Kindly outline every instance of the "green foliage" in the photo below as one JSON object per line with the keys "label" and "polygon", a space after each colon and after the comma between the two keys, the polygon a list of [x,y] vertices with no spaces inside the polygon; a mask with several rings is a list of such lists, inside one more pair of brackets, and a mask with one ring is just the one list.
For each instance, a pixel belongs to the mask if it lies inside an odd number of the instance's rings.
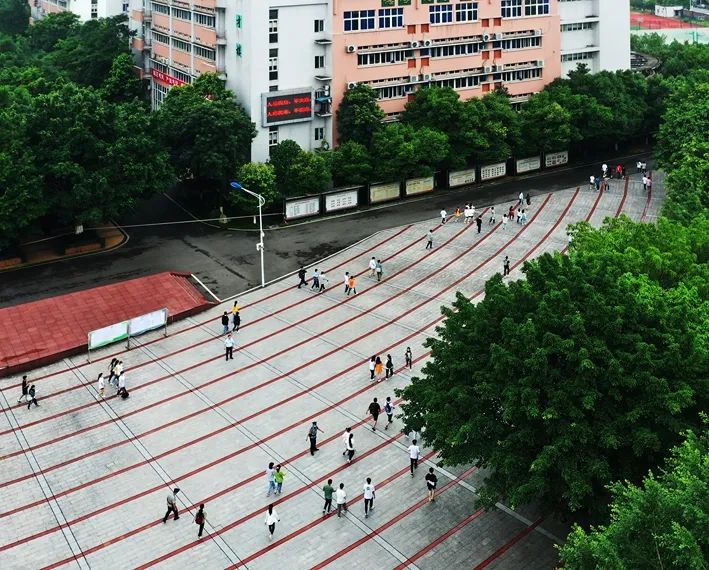
{"label": "green foliage", "polygon": [[[266,163],[246,163],[239,168],[235,179],[244,187],[260,195],[266,200],[262,209],[267,210],[273,206],[279,204],[283,197],[276,188],[276,177],[273,165]],[[254,214],[258,212],[258,200],[242,191],[231,189],[229,193],[229,200],[240,212]]]}
{"label": "green foliage", "polygon": [[136,68],[132,58],[129,54],[121,54],[114,58],[111,68],[102,83],[101,88],[101,93],[104,99],[115,103],[133,101],[133,100],[146,101],[146,82],[140,79],[135,72]]}
{"label": "green foliage", "polygon": [[50,52],[62,40],[67,39],[77,32],[80,28],[79,17],[75,14],[68,11],[50,14],[34,23],[27,31],[28,45],[28,49],[34,52]]}
{"label": "green foliage", "polygon": [[29,27],[30,7],[26,0],[0,0],[0,34],[17,35],[22,33]]}
{"label": "green foliage", "polygon": [[572,138],[572,122],[573,118],[571,112],[554,99],[551,91],[543,91],[531,97],[529,101],[523,105],[520,114],[520,121],[521,139],[518,149],[518,156],[526,156],[568,149]]}
{"label": "green foliage", "polygon": [[661,63],[656,71],[666,77],[684,76],[696,71],[709,69],[709,46],[702,44],[683,43],[675,41],[666,44],[666,37],[659,34],[635,35],[631,36],[631,48],[635,51],[657,57]]}
{"label": "green foliage", "polygon": [[333,182],[335,186],[340,187],[366,184],[371,181],[373,170],[371,156],[365,146],[359,143],[352,141],[348,141],[341,145],[332,152],[332,164]]}
{"label": "green foliage", "polygon": [[256,135],[255,126],[233,96],[213,74],[204,74],[192,84],[171,89],[160,108],[155,114],[161,141],[169,150],[172,164],[178,176],[184,179],[192,178],[201,189],[214,191],[227,188],[229,181],[233,179],[239,168],[249,160],[251,142]]}
{"label": "green foliage", "polygon": [[665,469],[659,476],[648,474],[639,487],[629,482],[616,482],[611,487],[613,499],[610,524],[585,531],[579,526],[574,527],[560,553],[564,567],[570,570],[593,570],[600,568],[623,570],[642,568],[662,570],[668,568],[703,570],[709,566],[709,436],[706,431],[698,433],[689,430],[684,441],[674,449]]}
{"label": "green foliage", "polygon": [[282,196],[298,196],[323,192],[329,188],[331,179],[330,165],[328,160],[320,153],[314,153],[303,151],[295,141],[287,139],[278,144],[271,152],[270,161],[275,170],[277,187]]}
{"label": "green foliage", "polygon": [[304,152],[296,142],[290,139],[283,140],[271,150],[269,163],[273,165],[275,172],[278,191],[283,195],[298,195],[292,193],[292,187],[298,183],[292,172],[293,167],[299,156]]}
{"label": "green foliage", "polygon": [[450,153],[448,138],[444,133],[427,127],[417,129],[408,124],[398,123],[392,123],[375,134],[372,146],[372,153],[377,159],[374,166],[374,177],[376,181],[393,181],[418,177],[431,176],[437,167]]}
{"label": "green foliage", "polygon": [[411,385],[400,392],[407,427],[423,430],[427,444],[439,451],[446,464],[474,463],[491,469],[481,489],[482,504],[491,505],[502,496],[514,506],[540,499],[549,509],[604,511],[605,486],[615,479],[638,481],[648,468],[657,465],[685,429],[699,428],[699,412],[709,407],[709,317],[707,253],[707,218],[688,229],[663,219],[656,225],[636,224],[627,219],[609,221],[600,231],[583,224],[575,229],[574,245],[569,256],[546,254],[524,266],[526,279],[505,284],[499,275],[487,282],[484,300],[475,305],[459,294],[452,309],[444,308],[445,324],[437,329],[438,337],[426,340],[432,357]]}
{"label": "green foliage", "polygon": [[373,137],[382,127],[382,121],[385,115],[378,104],[376,92],[366,84],[360,84],[353,89],[347,91],[336,113],[337,127],[339,142],[343,143],[351,140],[359,143],[369,148],[372,142]]}

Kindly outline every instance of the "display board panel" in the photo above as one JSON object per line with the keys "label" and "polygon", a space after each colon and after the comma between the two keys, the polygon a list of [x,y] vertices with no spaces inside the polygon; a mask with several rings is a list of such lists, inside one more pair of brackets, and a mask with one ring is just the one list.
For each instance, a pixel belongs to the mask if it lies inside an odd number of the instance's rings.
{"label": "display board panel", "polygon": [[325,195],[325,212],[331,212],[346,209],[353,208],[358,205],[358,190],[356,189],[330,193]]}
{"label": "display board panel", "polygon": [[290,220],[304,217],[315,216],[320,213],[320,196],[303,198],[291,200],[287,200],[285,206],[285,216],[286,220]]}
{"label": "display board panel", "polygon": [[568,163],[568,151],[561,151],[563,152],[549,153],[545,155],[545,167],[551,167],[563,165]]}
{"label": "display board panel", "polygon": [[130,319],[129,324],[129,333],[131,336],[135,336],[151,330],[165,326],[167,325],[168,311],[166,307],[153,312],[149,313]]}
{"label": "display board panel", "polygon": [[411,179],[406,180],[405,185],[405,194],[408,196],[429,192],[434,189],[434,178],[432,177],[427,177]]}
{"label": "display board panel", "polygon": [[532,171],[537,170],[541,168],[541,157],[537,156],[533,157],[524,158],[516,160],[516,173],[519,174]]}
{"label": "display board panel", "polygon": [[400,197],[400,182],[393,182],[391,183],[372,184],[369,189],[370,199],[370,203],[376,203],[396,199]]}
{"label": "display board panel", "polygon": [[313,99],[311,90],[305,88],[301,90],[297,90],[262,93],[262,126],[272,126],[277,124],[298,122],[311,120],[313,112]]}
{"label": "display board panel", "polygon": [[125,321],[116,323],[103,328],[88,332],[88,346],[89,350],[97,348],[116,342],[126,339],[129,335],[129,321]]}
{"label": "display board panel", "polygon": [[457,171],[451,171],[449,174],[449,187],[453,188],[454,187],[466,185],[476,182],[476,171],[475,167],[470,169],[463,170]]}
{"label": "display board panel", "polygon": [[506,165],[505,161],[500,163],[492,164],[490,165],[482,166],[480,170],[480,180],[482,181],[502,177],[506,175]]}

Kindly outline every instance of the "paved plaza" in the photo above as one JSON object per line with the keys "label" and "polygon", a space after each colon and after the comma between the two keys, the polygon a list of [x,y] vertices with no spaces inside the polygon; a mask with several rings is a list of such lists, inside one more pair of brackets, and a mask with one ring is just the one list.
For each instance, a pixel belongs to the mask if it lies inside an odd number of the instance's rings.
{"label": "paved plaza", "polygon": [[[375,396],[381,403],[419,372],[427,357],[423,342],[441,322],[440,304],[450,303],[458,291],[479,300],[486,280],[502,270],[502,258],[509,255],[515,280],[525,259],[567,247],[566,224],[585,219],[598,226],[605,217],[624,213],[634,219],[654,220],[662,200],[660,174],[649,197],[638,180],[611,182],[611,191],[600,194],[583,187],[533,196],[527,225],[499,223],[510,203],[496,205],[498,224],[489,227],[487,213],[479,235],[475,224],[449,223],[440,227],[438,220],[385,230],[313,267],[325,271],[329,282],[325,293],[297,287],[293,276],[239,297],[242,321],[233,360],[225,361],[220,316],[234,301],[171,325],[166,339],[158,332],[141,336],[129,352],[116,345],[95,352],[92,364],[81,355],[30,372],[30,382],[37,386],[39,407],[17,405],[19,377],[2,379],[0,427],[0,515],[4,531],[0,540],[0,569],[39,568],[196,568],[303,569],[310,568],[427,569],[462,568],[551,569],[556,563],[555,541],[563,539],[566,529],[556,521],[543,518],[532,507],[476,511],[475,490],[485,475],[471,466],[439,467],[435,452],[422,445],[423,461],[412,479],[409,473],[408,439],[398,418],[384,431],[385,415],[373,432],[366,410]],[[98,395],[95,379],[114,356],[124,361],[130,398],[122,401],[108,385],[105,399]],[[322,488],[328,478],[345,485],[350,510],[341,518],[322,515]],[[369,380],[368,359],[373,354],[393,356],[395,375],[376,384]],[[285,474],[282,496],[267,498],[266,467],[272,461],[282,464]],[[427,503],[424,476],[430,465],[437,470],[440,494],[435,503]],[[376,486],[375,511],[365,519],[361,492],[368,476]],[[162,523],[168,491],[177,485],[180,518]],[[343,458],[342,431],[351,425],[356,453],[351,465]],[[265,524],[266,507],[272,502],[280,518],[271,541]],[[308,453],[308,428],[315,419],[321,429],[316,455]],[[367,277],[367,264],[372,255],[383,261],[383,281]],[[202,502],[208,515],[203,538],[198,539],[194,515]],[[357,295],[344,296],[343,272],[357,273]],[[433,250],[425,251],[425,233],[435,227]],[[406,346],[413,350],[413,369],[403,368]]]}

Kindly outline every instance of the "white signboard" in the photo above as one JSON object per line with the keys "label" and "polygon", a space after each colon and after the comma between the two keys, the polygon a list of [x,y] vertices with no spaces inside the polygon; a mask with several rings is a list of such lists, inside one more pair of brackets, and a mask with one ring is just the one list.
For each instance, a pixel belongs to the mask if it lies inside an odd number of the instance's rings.
{"label": "white signboard", "polygon": [[471,184],[476,181],[476,168],[464,170],[458,171],[453,171],[449,173],[449,187],[454,187]]}
{"label": "white signboard", "polygon": [[89,350],[110,344],[128,338],[129,334],[129,321],[124,321],[119,323],[113,324],[106,327],[89,332],[88,337],[88,346]]}
{"label": "white signboard", "polygon": [[312,197],[310,198],[304,198],[291,201],[286,201],[285,212],[285,218],[288,220],[305,217],[318,215],[320,212],[320,197]]}
{"label": "white signboard", "polygon": [[328,194],[325,197],[325,211],[328,212],[357,207],[358,203],[358,189],[344,191]]}
{"label": "white signboard", "polygon": [[532,171],[537,170],[541,168],[541,159],[540,155],[535,157],[532,157],[520,159],[516,161],[516,172],[519,174]]}
{"label": "white signboard", "polygon": [[494,164],[481,167],[481,175],[480,177],[481,181],[502,177],[506,175],[506,163],[504,162]]}
{"label": "white signboard", "polygon": [[564,152],[549,153],[545,155],[545,167],[552,167],[562,165],[568,163],[568,151],[562,151]]}
{"label": "white signboard", "polygon": [[168,315],[168,310],[165,308],[133,318],[129,322],[129,333],[132,337],[154,329],[166,326]]}
{"label": "white signboard", "polygon": [[423,177],[425,178],[407,179],[405,185],[405,192],[407,196],[412,195],[433,191],[434,187],[434,181],[433,177]]}
{"label": "white signboard", "polygon": [[374,184],[370,185],[370,203],[376,203],[396,199],[400,197],[400,182],[391,182],[393,183]]}

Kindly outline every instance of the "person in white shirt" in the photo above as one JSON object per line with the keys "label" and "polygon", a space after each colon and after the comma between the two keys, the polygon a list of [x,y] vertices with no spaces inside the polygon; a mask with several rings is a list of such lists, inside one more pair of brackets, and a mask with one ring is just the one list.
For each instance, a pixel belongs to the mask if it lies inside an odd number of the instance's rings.
{"label": "person in white shirt", "polygon": [[367,478],[363,488],[364,506],[365,514],[365,518],[368,518],[369,511],[373,511],[373,501],[375,497],[375,486],[371,483],[371,478]]}
{"label": "person in white shirt", "polygon": [[118,378],[118,392],[122,392],[124,389],[125,391],[126,383],[125,373],[121,372],[121,373]]}
{"label": "person in white shirt", "polygon": [[445,209],[442,209],[440,212],[441,220],[441,224],[445,224],[447,219],[447,213]]}
{"label": "person in white shirt", "polygon": [[345,290],[344,288],[344,293],[347,294],[349,289],[349,272],[345,272],[344,277],[344,284]]}
{"label": "person in white shirt", "polygon": [[523,192],[520,192],[518,197],[520,206],[522,204],[524,200],[524,196]]}
{"label": "person in white shirt", "polygon": [[591,190],[595,190],[595,176],[591,175],[589,178],[589,189]]}
{"label": "person in white shirt", "polygon": [[228,334],[224,342],[225,348],[225,360],[233,359],[233,350],[235,343],[231,333]]}
{"label": "person in white shirt", "polygon": [[414,477],[414,471],[418,466],[418,461],[420,457],[420,449],[417,444],[417,440],[414,439],[408,449],[410,460],[410,465],[411,477]]}
{"label": "person in white shirt", "polygon": [[346,503],[347,497],[346,493],[344,489],[344,483],[340,483],[339,487],[336,491],[335,496],[336,494],[337,514],[339,518],[343,509],[347,513],[347,505]]}
{"label": "person in white shirt", "polygon": [[603,163],[602,166],[603,177],[605,178],[607,175],[607,173],[608,167],[606,163]]}
{"label": "person in white shirt", "polygon": [[320,283],[319,292],[321,292],[325,291],[328,280],[323,272],[320,274],[319,283]]}
{"label": "person in white shirt", "polygon": [[376,266],[376,261],[375,257],[372,257],[369,262],[369,277],[373,277],[375,276]]}
{"label": "person in white shirt", "polygon": [[280,521],[277,512],[273,509],[273,504],[269,505],[265,519],[265,523],[267,526],[269,533],[269,539],[272,540],[275,529],[276,523]]}
{"label": "person in white shirt", "polygon": [[348,446],[349,436],[351,431],[351,427],[347,427],[343,433],[341,437],[344,449],[342,455],[345,456],[347,452]]}
{"label": "person in white shirt", "polygon": [[105,382],[103,377],[103,373],[99,373],[98,380],[97,378],[98,384],[98,391],[99,395],[103,398],[104,396],[105,386]]}
{"label": "person in white shirt", "polygon": [[489,225],[494,225],[496,222],[496,217],[494,205],[492,208],[491,206],[490,212]]}

